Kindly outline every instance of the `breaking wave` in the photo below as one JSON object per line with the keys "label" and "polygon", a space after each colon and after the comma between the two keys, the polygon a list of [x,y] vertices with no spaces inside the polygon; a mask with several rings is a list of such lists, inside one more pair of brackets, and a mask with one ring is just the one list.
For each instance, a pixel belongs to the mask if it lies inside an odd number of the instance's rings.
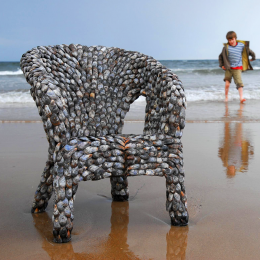
{"label": "breaking wave", "polygon": [[8,92],[0,93],[0,104],[16,103],[25,104],[33,104],[34,102],[33,98],[31,96],[29,91],[27,90],[25,91],[12,91]]}
{"label": "breaking wave", "polygon": [[[188,102],[209,101],[224,101],[224,89],[211,88],[211,90],[207,89],[186,89],[185,94]],[[9,104],[16,104],[16,105],[20,104],[23,106],[29,105],[30,106],[35,103],[31,96],[29,91],[11,91],[9,92],[0,93],[0,105]],[[249,100],[260,100],[260,89],[249,89],[247,88],[244,92],[244,97]],[[234,100],[239,99],[238,91],[234,88],[235,89],[230,89],[229,94],[229,100]],[[140,96],[133,104],[140,105],[146,102],[145,96]]]}
{"label": "breaking wave", "polygon": [[16,70],[18,71],[0,71],[0,76],[10,76],[14,75],[14,76],[18,75],[22,75],[23,73],[21,69]]}

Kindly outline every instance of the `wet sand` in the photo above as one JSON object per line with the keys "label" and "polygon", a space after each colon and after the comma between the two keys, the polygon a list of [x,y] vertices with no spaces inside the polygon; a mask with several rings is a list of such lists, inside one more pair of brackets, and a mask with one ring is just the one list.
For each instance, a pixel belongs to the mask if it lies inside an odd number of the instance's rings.
{"label": "wet sand", "polygon": [[[229,108],[231,112],[228,117],[224,117],[225,111],[225,106],[224,102],[218,101],[213,101],[209,102],[205,101],[197,102],[188,102],[186,113],[186,121],[189,122],[214,122],[235,120],[236,116],[238,110],[240,105],[238,100],[228,101]],[[7,104],[1,105],[0,103],[0,123],[4,121],[41,121],[38,111],[35,104],[24,104],[27,106],[21,107],[21,104]],[[257,100],[247,100],[243,110],[243,115],[239,120],[246,122],[260,122],[260,102]],[[130,109],[125,118],[125,121],[144,121],[145,117],[145,110],[146,102],[140,102],[136,101],[131,105]]]}
{"label": "wet sand", "polygon": [[[260,177],[259,173],[260,139],[260,123],[228,122],[218,123],[187,123],[182,141],[184,145],[185,180],[190,218],[189,226],[183,227],[171,227],[169,216],[165,209],[165,178],[147,176],[129,178],[130,198],[129,202],[112,202],[110,194],[110,184],[108,179],[95,182],[80,182],[75,203],[75,217],[72,241],[66,244],[56,244],[52,242],[52,198],[45,213],[32,215],[30,211],[32,199],[40,178],[47,156],[47,140],[41,123],[0,123],[0,177],[0,206],[1,210],[0,233],[0,259],[139,259],[201,259],[260,259],[259,233],[260,229]],[[246,148],[240,149],[240,168],[230,172],[228,163],[238,158],[231,148],[241,141]],[[124,133],[142,133],[143,123],[125,123]]]}

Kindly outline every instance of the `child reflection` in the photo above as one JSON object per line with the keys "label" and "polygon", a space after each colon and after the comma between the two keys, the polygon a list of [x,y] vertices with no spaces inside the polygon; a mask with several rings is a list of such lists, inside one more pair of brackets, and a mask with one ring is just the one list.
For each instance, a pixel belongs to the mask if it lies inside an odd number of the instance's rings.
{"label": "child reflection", "polygon": [[[246,172],[248,169],[249,159],[254,155],[253,147],[248,139],[248,135],[243,130],[243,120],[242,122],[243,114],[243,109],[245,105],[241,104],[237,114],[237,118],[234,119],[234,121],[240,121],[238,122],[233,122],[229,120],[225,122],[224,131],[224,137],[218,153],[223,163],[223,165],[226,169],[227,177],[231,178],[235,176],[237,172]],[[228,106],[226,103],[226,110],[225,117],[228,118],[229,114]]]}
{"label": "child reflection", "polygon": [[[111,202],[111,230],[109,236],[102,239],[103,241],[99,241],[99,250],[95,252],[87,252],[88,250],[78,253],[74,251],[72,242],[66,243],[61,245],[59,244],[52,243],[52,235],[50,231],[52,227],[52,223],[51,219],[46,212],[39,214],[33,214],[34,223],[36,228],[41,235],[42,239],[42,247],[49,255],[50,259],[54,260],[73,259],[77,260],[94,259],[115,259],[126,260],[124,259],[138,260],[142,259],[129,249],[129,246],[127,242],[129,217],[129,202]],[[174,227],[172,225],[166,236],[167,247],[166,256],[167,260],[179,259],[181,260],[186,258],[186,249],[187,245],[188,227]]]}

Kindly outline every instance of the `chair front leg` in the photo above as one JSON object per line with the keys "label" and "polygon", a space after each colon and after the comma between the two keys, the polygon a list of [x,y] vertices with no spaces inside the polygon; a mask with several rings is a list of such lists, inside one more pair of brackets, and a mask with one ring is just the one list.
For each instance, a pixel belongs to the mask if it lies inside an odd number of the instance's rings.
{"label": "chair front leg", "polygon": [[72,177],[65,178],[64,174],[61,176],[55,175],[53,183],[53,187],[55,195],[54,203],[53,218],[52,217],[53,223],[53,228],[54,242],[59,243],[65,243],[71,240],[71,234],[73,227],[73,222],[74,217],[73,213],[74,209],[73,203],[74,204],[76,192],[79,185],[73,181]]}
{"label": "chair front leg", "polygon": [[180,174],[176,175],[171,174],[173,175],[167,175],[166,178],[166,209],[169,213],[171,220],[171,224],[175,226],[187,226],[189,217],[187,209],[187,199],[185,193],[184,181],[184,177]]}

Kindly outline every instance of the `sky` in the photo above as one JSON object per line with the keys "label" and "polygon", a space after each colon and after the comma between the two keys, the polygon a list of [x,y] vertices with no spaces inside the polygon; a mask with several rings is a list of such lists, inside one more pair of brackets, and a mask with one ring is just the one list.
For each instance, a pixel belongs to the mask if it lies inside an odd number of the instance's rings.
{"label": "sky", "polygon": [[256,54],[256,59],[260,53],[260,18],[259,14],[260,6],[260,0],[215,1],[205,0],[132,0],[128,1],[122,0],[73,0],[47,0],[41,1],[31,0],[17,1],[10,0],[1,2],[0,17],[0,61],[19,61],[22,54],[36,46],[77,43],[88,46],[95,45],[111,46],[140,52],[154,57],[159,60],[217,59],[222,49],[228,31],[236,31],[239,40],[250,40],[250,47]]}

